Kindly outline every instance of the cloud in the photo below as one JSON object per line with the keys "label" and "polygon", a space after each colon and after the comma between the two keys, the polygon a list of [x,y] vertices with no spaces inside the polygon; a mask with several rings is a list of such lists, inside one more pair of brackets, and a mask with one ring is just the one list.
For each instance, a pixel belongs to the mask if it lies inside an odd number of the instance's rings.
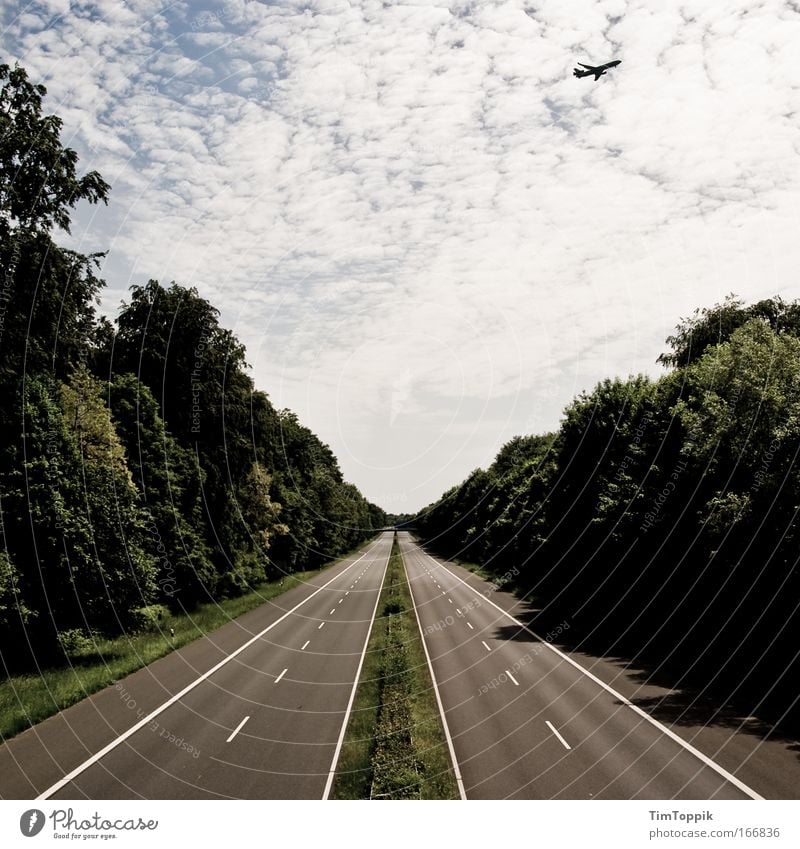
{"label": "cloud", "polygon": [[[279,406],[290,406],[336,450],[347,476],[391,509],[415,509],[483,463],[514,433],[553,428],[570,397],[610,374],[659,373],[654,361],[677,318],[734,290],[748,298],[794,294],[798,128],[795,114],[800,74],[794,55],[800,16],[779,2],[727,4],[724,10],[692,1],[674,9],[646,0],[448,3],[238,2],[200,6],[102,0],[90,6],[38,7],[6,25],[7,50],[50,88],[49,107],[65,117],[65,139],[114,185],[109,210],[82,210],[75,244],[109,249],[107,310],[112,311],[128,283],[153,276],[199,286],[247,344],[257,380]],[[624,63],[597,83],[570,76],[574,61],[603,61],[616,56]]]}

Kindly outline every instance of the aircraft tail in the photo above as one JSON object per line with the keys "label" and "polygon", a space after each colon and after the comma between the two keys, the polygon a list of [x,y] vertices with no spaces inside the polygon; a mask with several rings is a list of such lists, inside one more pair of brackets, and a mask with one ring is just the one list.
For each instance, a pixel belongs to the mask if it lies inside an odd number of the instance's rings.
{"label": "aircraft tail", "polygon": [[578,78],[582,78],[591,75],[591,71],[581,70],[577,68],[573,68],[573,75]]}

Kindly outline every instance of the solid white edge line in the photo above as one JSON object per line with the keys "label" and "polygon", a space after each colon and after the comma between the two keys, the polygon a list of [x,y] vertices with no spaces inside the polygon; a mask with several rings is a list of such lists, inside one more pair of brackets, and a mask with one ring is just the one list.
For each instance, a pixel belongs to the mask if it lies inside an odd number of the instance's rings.
{"label": "solid white edge line", "polygon": [[247,721],[248,721],[250,717],[249,715],[244,717],[244,718],[234,730],[231,734],[227,739],[226,742],[229,743],[233,740]]}
{"label": "solid white edge line", "polygon": [[376,540],[360,557],[268,626],[165,702],[144,717],[125,732],[113,740],[42,793],[35,800],[43,800],[47,799],[146,725],[168,708],[260,639],[265,634],[293,613],[299,608],[361,561],[380,540]]}
{"label": "solid white edge line", "polygon": [[280,682],[280,681],[288,670],[288,668],[285,668],[276,679],[274,683],[276,684]]}
{"label": "solid white edge line", "polygon": [[353,706],[368,645],[371,635],[386,575],[393,545],[393,540],[386,561],[372,616],[363,647],[350,696],[345,713],[339,736],[322,797],[322,801],[328,801],[336,772],[336,768],[343,743],[349,719]]}
{"label": "solid white edge line", "polygon": [[[755,800],[765,800],[762,796],[699,750],[634,704],[632,702],[549,642],[543,639],[531,629],[502,608],[482,593],[478,593],[489,603],[518,626],[532,635],[545,646],[589,678],[660,731],[669,737],[751,798]],[[439,565],[474,593],[478,591],[440,562]],[[427,556],[431,557],[418,546],[418,550]]]}
{"label": "solid white edge line", "polygon": [[426,643],[414,596],[412,583],[401,551],[404,570],[411,597],[424,651],[426,658],[443,727],[458,789],[461,800],[467,801],[465,789],[448,724],[445,714],[430,656]]}
{"label": "solid white edge line", "polygon": [[550,729],[553,733],[560,741],[567,750],[571,750],[571,747],[557,729],[553,725],[550,721],[545,721],[545,723]]}

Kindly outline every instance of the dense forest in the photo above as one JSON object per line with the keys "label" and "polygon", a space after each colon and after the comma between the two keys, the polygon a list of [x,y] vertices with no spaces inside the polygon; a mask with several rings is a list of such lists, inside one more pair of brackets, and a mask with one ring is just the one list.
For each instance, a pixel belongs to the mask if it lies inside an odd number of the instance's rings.
{"label": "dense forest", "polygon": [[218,310],[191,288],[152,281],[133,287],[115,322],[96,314],[102,255],[84,255],[57,245],[58,232],[69,232],[71,212],[78,202],[105,203],[111,187],[95,171],[79,177],[76,153],[60,144],[61,120],[43,112],[44,87],[32,84],[23,68],[0,65],[0,532],[0,653],[6,668],[59,660],[65,634],[118,634],[144,627],[166,609],[186,610],[201,602],[238,594],[281,573],[313,568],[357,545],[385,523],[386,515],[344,480],[334,454],[288,410],[276,410],[248,374],[244,348],[233,333],[220,325]]}
{"label": "dense forest", "polygon": [[679,686],[688,685],[773,720],[798,720],[800,593],[798,518],[800,501],[800,304],[777,297],[748,306],[731,296],[722,304],[701,310],[679,324],[659,360],[668,371],[657,381],[642,376],[602,381],[593,391],[580,395],[566,409],[557,433],[517,437],[504,446],[488,470],[479,469],[415,517],[416,528],[429,545],[443,555],[481,564],[527,597],[534,621],[569,620],[577,646],[644,661]]}

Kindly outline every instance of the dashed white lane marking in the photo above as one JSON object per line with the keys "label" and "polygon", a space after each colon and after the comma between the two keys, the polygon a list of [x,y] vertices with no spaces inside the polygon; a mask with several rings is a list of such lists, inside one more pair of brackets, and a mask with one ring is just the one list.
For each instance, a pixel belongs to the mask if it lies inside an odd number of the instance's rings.
{"label": "dashed white lane marking", "polygon": [[473,625],[469,622],[467,622],[467,626],[472,630],[474,630],[474,629]]}
{"label": "dashed white lane marking", "polygon": [[453,604],[453,602],[451,598],[448,598],[449,603],[452,604]]}
{"label": "dashed white lane marking", "polygon": [[553,733],[559,740],[568,751],[571,747],[564,738],[559,732],[552,724],[550,721],[545,721],[547,725]]}
{"label": "dashed white lane marking", "polygon": [[486,650],[490,652],[491,651],[491,647],[484,641],[482,641],[483,646],[487,649]]}
{"label": "dashed white lane marking", "polygon": [[348,590],[345,594],[345,596],[349,595],[349,591]]}
{"label": "dashed white lane marking", "polygon": [[507,675],[514,684],[515,686],[519,686],[519,682],[515,679],[511,672],[510,673],[507,669],[505,671]]}
{"label": "dashed white lane marking", "polygon": [[441,595],[443,595],[443,596],[447,594],[443,591],[442,591]]}
{"label": "dashed white lane marking", "polygon": [[301,651],[305,650],[308,645],[309,645],[310,641],[311,640],[307,640],[303,646],[301,647]]}
{"label": "dashed white lane marking", "polygon": [[331,615],[335,613],[335,608],[333,609],[329,612],[329,615]]}
{"label": "dashed white lane marking", "polygon": [[245,716],[244,718],[234,730],[227,739],[226,742],[229,743],[234,739],[244,725],[250,718],[249,716]]}
{"label": "dashed white lane marking", "polygon": [[[540,638],[538,634],[487,596],[485,601],[518,626],[529,633],[545,647],[588,678],[638,715],[641,719],[650,724],[727,780],[752,799],[763,800],[762,796],[673,731],[661,723],[644,710],[632,702],[552,644]],[[448,574],[469,589],[474,590],[466,581],[444,566],[436,565],[448,572]]]}
{"label": "dashed white lane marking", "polygon": [[325,622],[321,622],[318,626],[318,630],[322,628],[324,626]]}
{"label": "dashed white lane marking", "polygon": [[263,638],[263,636],[293,614],[297,610],[328,587],[377,548],[373,545],[369,547],[361,555],[342,571],[335,570],[336,574],[323,584],[244,643],[172,696],[136,722],[124,732],[77,766],[66,775],[38,795],[37,800],[48,799],[140,730],[198,686],[207,680],[222,668]]}
{"label": "dashed white lane marking", "polygon": [[343,602],[344,598],[341,598],[338,602],[338,604],[341,604]]}
{"label": "dashed white lane marking", "polygon": [[274,683],[277,684],[281,680],[288,670],[288,668],[285,668],[276,679]]}

